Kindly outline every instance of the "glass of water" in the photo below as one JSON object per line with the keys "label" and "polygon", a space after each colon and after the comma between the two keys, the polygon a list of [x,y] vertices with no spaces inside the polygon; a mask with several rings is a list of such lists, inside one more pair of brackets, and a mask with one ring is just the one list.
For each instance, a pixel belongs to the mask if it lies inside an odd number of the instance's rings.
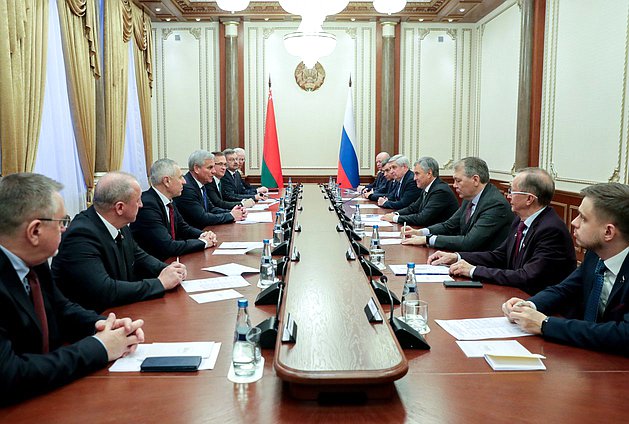
{"label": "glass of water", "polygon": [[247,332],[246,339],[252,346],[254,354],[254,362],[257,367],[260,364],[261,358],[261,344],[260,346],[261,329],[257,327],[253,327]]}
{"label": "glass of water", "polygon": [[405,322],[421,334],[427,334],[430,330],[427,324],[428,318],[428,303],[425,301],[410,300],[412,301],[404,301],[405,315]]}

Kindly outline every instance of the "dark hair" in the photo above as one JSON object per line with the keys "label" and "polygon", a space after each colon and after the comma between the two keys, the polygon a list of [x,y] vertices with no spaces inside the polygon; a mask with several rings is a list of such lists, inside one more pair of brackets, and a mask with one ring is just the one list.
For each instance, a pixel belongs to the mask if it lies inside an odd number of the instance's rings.
{"label": "dark hair", "polygon": [[629,241],[629,185],[613,182],[615,183],[604,183],[592,185],[581,190],[580,194],[590,199],[597,213],[605,219],[609,219],[620,231],[625,241]]}
{"label": "dark hair", "polygon": [[519,171],[522,176],[522,180],[519,189],[522,191],[534,194],[537,198],[539,204],[543,206],[548,206],[552,200],[555,190],[554,180],[548,172],[539,168],[531,167],[529,168],[525,168]]}

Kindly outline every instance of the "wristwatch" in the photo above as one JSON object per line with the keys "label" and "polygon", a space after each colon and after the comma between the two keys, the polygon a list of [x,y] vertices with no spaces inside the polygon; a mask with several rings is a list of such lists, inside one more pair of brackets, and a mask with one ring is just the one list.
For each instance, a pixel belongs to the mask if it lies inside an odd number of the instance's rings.
{"label": "wristwatch", "polygon": [[548,316],[542,321],[540,329],[542,336],[544,333],[544,328],[545,326],[548,322],[550,317]]}

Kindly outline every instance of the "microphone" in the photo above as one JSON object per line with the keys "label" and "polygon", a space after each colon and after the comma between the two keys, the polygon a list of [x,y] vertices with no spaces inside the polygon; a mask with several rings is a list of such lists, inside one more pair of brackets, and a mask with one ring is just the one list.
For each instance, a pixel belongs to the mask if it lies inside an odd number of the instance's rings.
{"label": "microphone", "polygon": [[278,293],[276,307],[276,314],[259,323],[257,326],[261,330],[260,339],[260,344],[261,348],[270,349],[274,348],[276,343],[279,323],[279,315],[283,297],[284,281],[277,282],[277,289]]}
{"label": "microphone", "polygon": [[390,324],[392,329],[402,348],[419,349],[429,350],[430,346],[419,332],[394,316],[394,304],[393,297],[387,284],[387,276],[382,276],[381,281],[386,289],[390,300]]}

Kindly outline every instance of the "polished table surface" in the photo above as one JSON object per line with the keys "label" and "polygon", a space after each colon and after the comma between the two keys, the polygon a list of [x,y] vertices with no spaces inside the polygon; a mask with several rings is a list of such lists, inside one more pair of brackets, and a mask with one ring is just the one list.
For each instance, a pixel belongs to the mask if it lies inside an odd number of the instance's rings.
{"label": "polished table surface", "polygon": [[[215,370],[187,374],[110,373],[104,369],[50,393],[8,408],[0,409],[0,423],[135,422],[193,423],[212,422],[251,422],[255,423],[349,421],[392,423],[408,422],[439,423],[531,422],[612,423],[627,422],[625,401],[629,392],[629,359],[556,344],[535,336],[517,339],[531,352],[545,354],[547,371],[521,372],[494,372],[482,358],[466,358],[451,336],[439,327],[433,320],[500,316],[500,304],[509,297],[523,294],[516,289],[487,284],[481,289],[446,289],[440,284],[419,284],[420,296],[429,303],[429,324],[432,331],[425,338],[431,346],[430,351],[404,350],[409,367],[408,373],[394,383],[396,392],[392,398],[355,404],[295,400],[289,393],[273,367],[274,350],[262,350],[266,361],[263,379],[253,384],[233,384],[226,377],[230,364],[236,308],[235,301],[196,304],[180,286],[162,298],[115,308],[117,315],[145,319],[146,342],[219,341],[222,345]],[[180,258],[188,267],[190,279],[219,276],[199,269],[204,266],[233,262],[258,268],[259,250],[243,256],[212,256],[212,249]],[[214,228],[222,241],[258,241],[271,235],[270,224],[225,225]],[[384,246],[388,264],[401,264],[411,260],[423,264],[432,250],[408,246]],[[298,220],[304,230],[329,231],[321,225],[322,220],[305,214]],[[250,312],[254,325],[274,314],[273,306],[251,307]],[[244,274],[252,286],[238,289],[252,304],[259,290],[256,286],[257,275]],[[404,276],[394,276],[387,270],[391,287],[400,295]],[[326,259],[326,249],[317,249],[319,259],[302,256],[302,262]],[[306,186],[305,196],[321,195],[316,186]]]}

